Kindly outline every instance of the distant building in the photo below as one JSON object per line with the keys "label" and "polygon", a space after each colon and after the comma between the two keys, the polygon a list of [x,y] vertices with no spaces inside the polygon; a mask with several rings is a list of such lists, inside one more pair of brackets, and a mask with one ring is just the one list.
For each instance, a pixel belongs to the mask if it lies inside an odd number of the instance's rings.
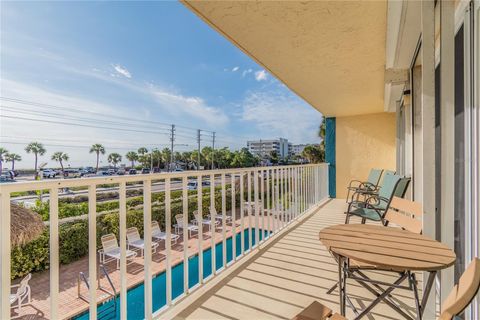
{"label": "distant building", "polygon": [[262,157],[262,158],[270,156],[271,152],[273,151],[277,152],[279,158],[284,159],[288,157],[290,153],[290,148],[291,144],[289,144],[288,140],[284,138],[278,138],[280,139],[267,140],[263,140],[247,141],[247,146],[250,152],[255,155]]}
{"label": "distant building", "polygon": [[292,145],[291,150],[291,155],[301,155],[306,146],[308,146],[308,144],[295,144],[297,145]]}

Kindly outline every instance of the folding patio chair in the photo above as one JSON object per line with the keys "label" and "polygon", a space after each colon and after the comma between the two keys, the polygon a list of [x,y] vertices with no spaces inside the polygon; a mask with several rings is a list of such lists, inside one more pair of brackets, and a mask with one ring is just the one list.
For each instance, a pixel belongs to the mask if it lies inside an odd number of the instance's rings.
{"label": "folding patio chair", "polygon": [[[441,305],[441,312],[437,320],[452,320],[456,317],[461,315],[464,310],[468,307],[478,293],[480,286],[480,258],[474,258],[460,278],[458,284],[454,286],[450,293]],[[333,313],[331,309],[330,309],[318,301],[314,301],[293,318],[293,320],[346,320],[346,318],[337,313]]]}
{"label": "folding patio chair", "polygon": [[364,201],[352,201],[348,206],[345,223],[348,224],[351,216],[357,216],[362,218],[362,223],[367,222],[365,220],[380,221],[385,225],[384,215],[387,211],[394,196],[403,198],[405,194],[411,179],[409,178],[403,178],[398,175],[389,175],[391,174],[385,176],[382,186],[378,194],[372,194]]}
{"label": "folding patio chair", "polygon": [[13,291],[14,293],[10,293],[9,302],[10,300],[11,309],[17,309],[17,316],[12,317],[12,319],[17,318],[21,316],[20,312],[21,312],[22,307],[31,303],[31,289],[29,285],[29,281],[31,280],[31,273],[23,278],[19,284],[13,285],[11,287],[11,292]]}
{"label": "folding patio chair", "polygon": [[[127,241],[128,249],[130,249],[130,247],[135,248],[140,250],[141,254],[141,256],[144,256],[145,245],[145,241],[140,236],[138,229],[135,227],[131,227],[126,230],[127,237]],[[159,244],[155,242],[151,242],[151,246],[153,250],[153,253],[155,253],[157,248]]]}
{"label": "folding patio chair", "polygon": [[[110,261],[116,260],[116,266],[118,270],[120,263],[120,249],[118,245],[118,242],[114,234],[108,234],[101,237],[102,249],[98,250],[100,257],[100,262],[104,264]],[[127,260],[132,259],[137,256],[137,253],[131,250],[126,249],[126,256]],[[133,262],[133,260],[130,261]]]}
{"label": "folding patio chair", "polygon": [[213,230],[212,229],[212,227],[215,228],[220,224],[220,221],[216,220],[212,223],[211,219],[203,219],[203,217],[199,214],[197,210],[196,209],[193,213],[195,218],[194,221],[194,223],[198,223],[199,221],[202,225],[206,225],[209,227],[209,231]]}
{"label": "folding patio chair", "polygon": [[193,224],[187,223],[187,225],[184,225],[183,220],[183,214],[177,214],[175,217],[177,223],[174,226],[177,234],[178,232],[179,234],[181,228],[183,233],[185,229],[186,229],[189,234],[190,237],[192,233],[193,232],[198,232],[198,226]]}
{"label": "folding patio chair", "polygon": [[[211,214],[207,215],[207,220],[211,220],[212,214],[214,218],[215,219],[221,223],[223,222],[223,214],[219,215],[214,207],[210,209],[210,213]],[[225,216],[226,224],[231,223],[232,221],[232,219],[231,215],[226,214]]]}
{"label": "folding patio chair", "polygon": [[350,193],[353,192],[353,194],[357,193],[361,191],[369,192],[373,192],[377,190],[379,182],[383,172],[383,169],[371,169],[367,179],[367,181],[351,180],[347,189],[347,194],[346,201],[348,202],[350,198]]}
{"label": "folding patio chair", "polygon": [[[162,232],[157,221],[152,221],[151,226],[152,224],[151,236],[152,234],[152,239],[155,241],[166,241],[167,237],[167,234],[164,232]],[[179,235],[174,233],[171,233],[171,242],[175,244],[179,238]]]}

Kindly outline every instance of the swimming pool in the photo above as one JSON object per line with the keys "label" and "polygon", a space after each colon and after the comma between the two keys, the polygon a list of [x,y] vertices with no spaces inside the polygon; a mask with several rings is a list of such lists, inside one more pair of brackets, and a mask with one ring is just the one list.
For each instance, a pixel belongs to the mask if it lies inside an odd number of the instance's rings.
{"label": "swimming pool", "polygon": [[[141,284],[127,291],[127,318],[136,320],[144,319],[144,285]],[[166,272],[162,272],[152,279],[152,313],[166,305]],[[183,262],[173,267],[171,272],[172,280],[172,299],[179,297],[183,292],[184,275],[183,274]],[[189,288],[191,288],[199,283],[199,274],[198,270],[199,264],[199,259],[197,254],[189,258],[188,271]],[[212,274],[211,248],[203,251],[203,277],[205,278]],[[216,270],[223,268],[223,241],[215,245]],[[233,261],[233,250],[232,237],[228,237],[226,241],[227,262]],[[236,256],[241,256],[241,232],[236,234]],[[97,309],[99,313],[106,309],[112,308],[114,301],[112,300],[98,306]],[[250,242],[248,229],[244,229],[244,247],[246,251],[249,247]],[[116,316],[112,315],[109,319],[120,319],[120,299],[118,295],[116,298],[117,306]],[[89,319],[89,311],[73,318],[84,320]],[[259,238],[261,239],[269,234],[267,230],[260,231]],[[256,230],[252,228],[252,245],[255,245],[255,238]]]}

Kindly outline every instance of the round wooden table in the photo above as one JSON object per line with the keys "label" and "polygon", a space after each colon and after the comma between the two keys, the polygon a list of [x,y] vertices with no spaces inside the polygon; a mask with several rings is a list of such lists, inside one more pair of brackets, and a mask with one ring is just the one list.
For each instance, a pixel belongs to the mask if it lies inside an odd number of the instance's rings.
{"label": "round wooden table", "polygon": [[[391,291],[397,288],[414,290],[417,307],[417,317],[421,318],[430,291],[437,271],[447,268],[453,265],[456,259],[455,253],[445,245],[426,236],[397,228],[373,225],[359,224],[343,224],[328,227],[320,231],[319,236],[321,242],[338,258],[339,271],[340,306],[343,314],[345,314],[346,284],[346,278],[351,278],[364,284],[369,281],[375,284],[377,291],[377,299],[355,319],[358,319],[365,315],[378,303],[382,300],[406,317],[400,308],[387,299]],[[355,272],[357,267],[351,268],[351,261],[371,269],[377,269],[397,272],[401,276],[394,284],[387,284],[368,278],[361,272],[362,277],[356,276]],[[425,271],[430,273],[426,285],[422,301],[418,297],[415,275],[412,271]],[[409,287],[400,286],[405,279],[409,279]],[[378,284],[390,286],[387,290],[380,288]]]}

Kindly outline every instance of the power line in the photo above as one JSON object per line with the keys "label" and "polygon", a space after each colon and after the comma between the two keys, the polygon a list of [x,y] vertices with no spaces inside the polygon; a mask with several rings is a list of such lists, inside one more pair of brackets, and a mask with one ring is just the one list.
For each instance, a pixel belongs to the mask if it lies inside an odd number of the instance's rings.
{"label": "power line", "polygon": [[[87,110],[82,110],[69,107],[41,103],[25,100],[19,99],[0,96],[0,99],[17,103],[40,107],[45,107],[62,110],[63,111],[77,112],[86,113],[99,116],[105,116],[104,114]],[[122,119],[123,120],[134,121],[143,123],[148,122],[146,123],[158,124],[166,126],[170,126],[170,124],[157,121],[147,120],[138,120],[120,116],[116,115],[109,115],[110,118]],[[196,128],[180,125],[176,126],[186,129],[193,130],[197,130]],[[209,130],[204,130],[207,131]]]}

